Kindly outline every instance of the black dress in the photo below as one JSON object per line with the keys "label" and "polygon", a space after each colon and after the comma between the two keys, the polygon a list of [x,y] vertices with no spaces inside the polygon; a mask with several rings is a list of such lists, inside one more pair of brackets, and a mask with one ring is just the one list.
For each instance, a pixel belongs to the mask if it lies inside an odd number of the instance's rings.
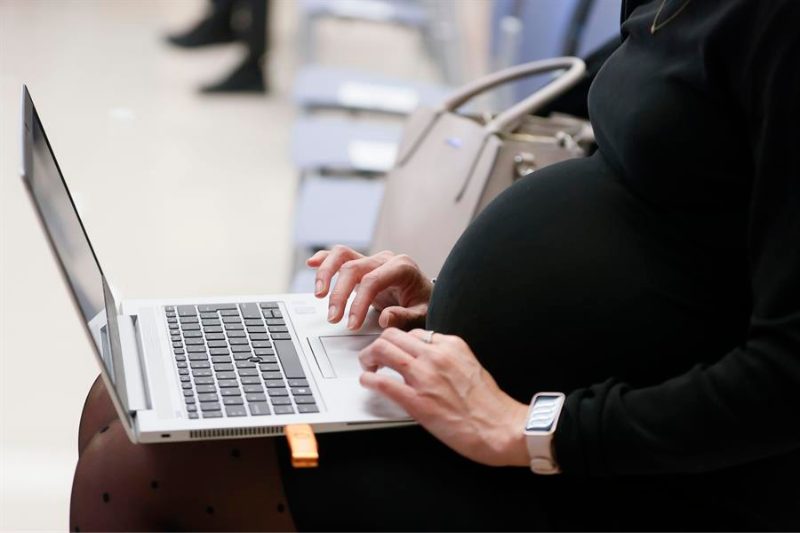
{"label": "black dress", "polygon": [[595,156],[544,168],[506,191],[475,220],[453,249],[437,281],[427,322],[431,330],[463,336],[503,389],[526,404],[537,390],[561,390],[570,394],[554,441],[563,476],[540,478],[523,469],[495,469],[472,464],[442,446],[418,428],[321,436],[322,466],[318,471],[285,471],[289,501],[299,527],[311,529],[800,529],[800,142],[800,2],[793,0],[672,0],[639,3],[628,0],[623,9],[622,42],[597,75],[589,94],[589,112],[600,146]]}

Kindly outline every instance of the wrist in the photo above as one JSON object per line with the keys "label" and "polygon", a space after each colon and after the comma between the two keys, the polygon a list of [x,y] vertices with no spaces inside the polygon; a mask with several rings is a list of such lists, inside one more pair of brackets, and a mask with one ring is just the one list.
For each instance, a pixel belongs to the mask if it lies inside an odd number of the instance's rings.
{"label": "wrist", "polygon": [[512,400],[512,405],[510,411],[509,421],[504,425],[505,437],[503,440],[504,445],[501,453],[503,458],[502,464],[510,466],[530,467],[530,461],[524,429],[527,418],[528,409],[528,405]]}

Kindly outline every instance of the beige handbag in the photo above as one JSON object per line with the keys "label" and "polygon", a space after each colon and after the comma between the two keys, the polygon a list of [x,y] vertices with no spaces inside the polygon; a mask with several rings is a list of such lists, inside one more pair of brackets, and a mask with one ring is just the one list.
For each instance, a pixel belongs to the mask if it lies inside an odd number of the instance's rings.
{"label": "beige handbag", "polygon": [[[454,93],[437,109],[419,108],[410,117],[405,127],[395,166],[388,174],[385,192],[373,240],[372,251],[389,250],[410,255],[429,276],[437,275],[451,248],[470,222],[486,205],[515,180],[555,162],[586,155],[585,140],[594,140],[588,122],[571,117],[561,116],[545,118],[530,115],[581,80],[585,67],[581,59],[565,57],[532,62],[500,71],[468,84]],[[532,95],[489,120],[483,120],[457,113],[458,109],[474,97],[501,84],[548,71],[562,71],[552,81]]]}

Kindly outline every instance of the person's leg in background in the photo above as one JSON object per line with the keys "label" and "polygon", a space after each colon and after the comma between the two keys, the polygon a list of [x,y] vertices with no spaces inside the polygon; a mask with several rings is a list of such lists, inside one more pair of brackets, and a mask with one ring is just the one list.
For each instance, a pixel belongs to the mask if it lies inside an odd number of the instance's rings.
{"label": "person's leg in background", "polygon": [[267,87],[265,80],[265,58],[268,44],[269,4],[268,0],[242,0],[241,5],[249,14],[249,23],[242,32],[241,39],[247,48],[247,53],[241,64],[219,82],[202,87],[200,92],[207,93],[248,92],[267,92]]}
{"label": "person's leg in background", "polygon": [[79,435],[79,460],[73,481],[69,529],[74,531],[115,530],[295,530],[283,491],[274,440],[261,438],[158,444],[131,444],[117,417],[102,381],[98,379],[90,390],[81,420]]}
{"label": "person's leg in background", "polygon": [[170,43],[183,48],[195,48],[204,46],[234,42],[237,38],[232,26],[232,14],[235,0],[210,0],[210,10],[206,17],[184,33],[170,35],[166,38]]}

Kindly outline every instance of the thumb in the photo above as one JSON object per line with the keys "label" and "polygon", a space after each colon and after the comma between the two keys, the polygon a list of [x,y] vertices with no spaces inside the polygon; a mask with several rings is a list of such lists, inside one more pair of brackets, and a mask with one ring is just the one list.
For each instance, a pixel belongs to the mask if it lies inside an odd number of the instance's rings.
{"label": "thumb", "polygon": [[421,327],[424,323],[427,312],[427,304],[419,304],[411,307],[392,306],[385,308],[381,313],[378,320],[379,324],[382,328],[395,327],[401,329],[410,329],[414,327]]}

